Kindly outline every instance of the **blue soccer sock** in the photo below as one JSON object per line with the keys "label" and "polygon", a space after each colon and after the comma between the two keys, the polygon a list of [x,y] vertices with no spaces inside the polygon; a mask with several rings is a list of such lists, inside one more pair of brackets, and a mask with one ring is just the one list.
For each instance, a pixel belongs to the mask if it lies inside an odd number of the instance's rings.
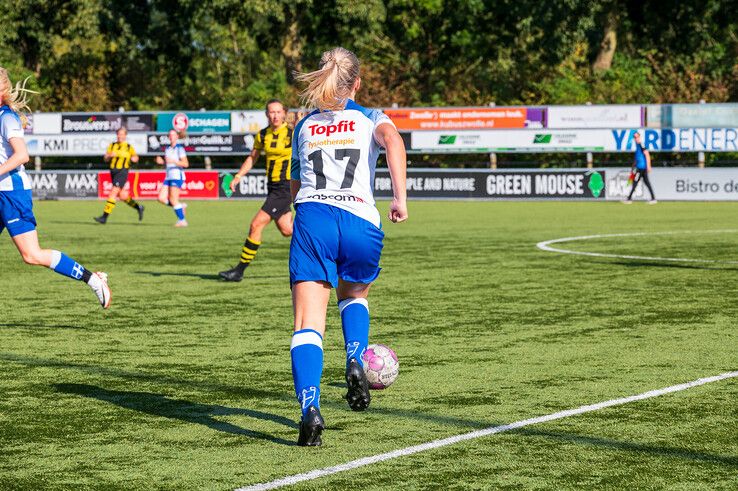
{"label": "blue soccer sock", "polygon": [[370,324],[368,305],[367,298],[346,298],[338,302],[342,323],[342,327],[346,350],[346,361],[347,365],[351,358],[355,358],[363,368],[363,363],[362,356],[368,344],[368,340]]}
{"label": "blue soccer sock", "polygon": [[67,255],[57,250],[52,250],[52,260],[49,268],[60,274],[76,280],[83,280],[87,282],[91,276],[92,273]]}
{"label": "blue soccer sock", "polygon": [[180,220],[184,220],[185,216],[183,207],[184,206],[180,203],[173,207],[173,208],[178,219]]}
{"label": "blue soccer sock", "polygon": [[297,397],[301,405],[303,417],[311,405],[319,409],[320,387],[323,365],[323,358],[322,337],[317,331],[310,329],[303,329],[293,333],[290,351],[291,355],[293,379]]}

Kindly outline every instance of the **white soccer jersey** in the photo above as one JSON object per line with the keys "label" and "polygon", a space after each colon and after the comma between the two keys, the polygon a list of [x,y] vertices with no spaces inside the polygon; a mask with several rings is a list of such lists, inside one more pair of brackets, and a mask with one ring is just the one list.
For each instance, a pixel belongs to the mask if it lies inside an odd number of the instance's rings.
{"label": "white soccer jersey", "polygon": [[[4,163],[14,153],[9,141],[12,138],[24,138],[24,133],[19,116],[7,106],[2,106],[0,109],[0,164]],[[31,182],[25,171],[25,167],[22,165],[7,173],[0,175],[0,191],[31,190]]]}
{"label": "white soccer jersey", "polygon": [[320,202],[341,208],[369,221],[379,228],[380,220],[373,196],[373,186],[376,163],[381,148],[374,138],[375,127],[385,123],[393,124],[390,118],[380,111],[367,109],[350,100],[343,111],[314,111],[299,122],[294,131],[291,178],[302,183],[294,203],[311,202]]}
{"label": "white soccer jersey", "polygon": [[[179,161],[186,156],[186,152],[184,148],[181,144],[177,144],[173,147],[169,144],[165,148],[165,161],[170,160],[174,160]],[[171,180],[185,180],[185,173],[183,168],[174,164],[166,163],[166,179]]]}

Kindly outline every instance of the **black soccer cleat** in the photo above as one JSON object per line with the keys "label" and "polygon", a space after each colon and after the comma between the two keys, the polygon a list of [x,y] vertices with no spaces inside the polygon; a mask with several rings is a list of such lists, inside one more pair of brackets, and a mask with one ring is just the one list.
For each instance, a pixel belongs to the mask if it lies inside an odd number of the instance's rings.
{"label": "black soccer cleat", "polygon": [[231,269],[224,271],[219,272],[219,275],[223,280],[233,282],[240,282],[243,278],[243,270],[236,266]]}
{"label": "black soccer cleat", "polygon": [[143,220],[144,212],[144,206],[140,204],[139,205],[137,209],[139,222]]}
{"label": "black soccer cleat", "polygon": [[346,371],[346,380],[348,391],[346,395],[346,399],[350,408],[355,411],[364,411],[369,406],[371,399],[368,382],[364,371],[362,367],[356,359],[352,358],[349,362]]}
{"label": "black soccer cleat", "polygon": [[308,410],[301,420],[299,426],[299,435],[297,443],[300,446],[320,446],[322,443],[321,434],[325,427],[324,421],[318,409],[314,406],[310,406]]}
{"label": "black soccer cleat", "polygon": [[96,217],[98,216],[92,218],[97,222],[101,224],[106,224],[107,217],[103,216]]}

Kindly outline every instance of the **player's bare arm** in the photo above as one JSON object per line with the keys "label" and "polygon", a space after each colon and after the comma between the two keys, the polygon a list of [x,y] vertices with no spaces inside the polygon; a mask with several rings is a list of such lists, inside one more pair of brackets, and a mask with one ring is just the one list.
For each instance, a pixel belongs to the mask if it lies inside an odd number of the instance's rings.
{"label": "player's bare arm", "polygon": [[231,191],[235,192],[235,188],[243,177],[252,169],[254,164],[260,156],[260,151],[257,149],[252,149],[251,153],[245,159],[239,170],[235,175],[233,180],[231,181],[230,186]]}
{"label": "player's bare arm", "polygon": [[375,130],[375,138],[379,144],[385,148],[387,153],[387,161],[392,182],[393,194],[393,198],[389,212],[389,217],[392,222],[397,223],[404,221],[408,218],[407,202],[406,179],[407,164],[406,153],[403,141],[397,129],[391,124],[385,123],[378,126]]}
{"label": "player's bare arm", "polygon": [[9,143],[14,153],[0,166],[0,175],[5,174],[28,162],[30,160],[25,142],[22,138],[10,138]]}

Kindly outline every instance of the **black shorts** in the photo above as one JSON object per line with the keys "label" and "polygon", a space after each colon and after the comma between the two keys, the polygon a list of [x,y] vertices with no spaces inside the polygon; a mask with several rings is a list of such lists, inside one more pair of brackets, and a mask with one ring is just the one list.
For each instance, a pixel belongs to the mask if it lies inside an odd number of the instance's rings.
{"label": "black shorts", "polygon": [[123,189],[128,179],[129,169],[115,169],[110,171],[113,186]]}
{"label": "black shorts", "polygon": [[290,189],[290,180],[278,183],[268,183],[268,195],[261,209],[269,215],[272,219],[276,220],[285,214],[291,212],[292,199]]}

